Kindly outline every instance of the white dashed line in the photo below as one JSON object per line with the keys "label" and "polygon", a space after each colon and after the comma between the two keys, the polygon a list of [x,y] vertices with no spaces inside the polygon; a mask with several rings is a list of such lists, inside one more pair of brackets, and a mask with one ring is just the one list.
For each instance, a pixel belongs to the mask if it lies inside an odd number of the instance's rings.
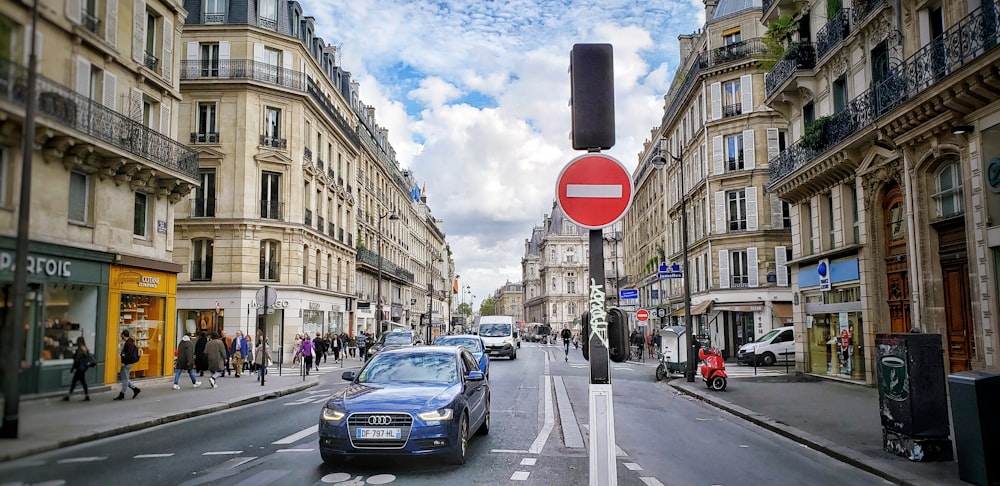
{"label": "white dashed line", "polygon": [[493,449],[492,448],[491,453],[495,453],[522,454],[526,454],[530,452],[527,450],[522,450],[500,449]]}
{"label": "white dashed line", "polygon": [[102,461],[108,458],[105,456],[90,456],[88,457],[83,457],[62,459],[57,461],[57,464],[80,463],[85,462],[91,462]]}
{"label": "white dashed line", "polygon": [[631,471],[640,471],[644,469],[640,466],[640,465],[636,463],[627,462],[622,464]]}
{"label": "white dashed line", "polygon": [[530,473],[526,471],[515,471],[510,478],[510,480],[515,481],[526,481],[528,478]]}
{"label": "white dashed line", "polygon": [[523,458],[520,463],[520,465],[525,466],[534,466],[536,463],[537,459],[535,458]]}
{"label": "white dashed line", "polygon": [[315,450],[310,448],[308,449],[297,448],[293,448],[291,449],[280,449],[276,450],[277,453],[292,452],[311,452]]}
{"label": "white dashed line", "polygon": [[144,454],[136,455],[132,458],[137,459],[156,458],[160,458],[171,457],[176,454],[171,453],[159,453],[157,454]]}
{"label": "white dashed line", "polygon": [[314,425],[312,426],[283,438],[270,443],[275,445],[288,444],[294,443],[314,433],[318,433],[318,425]]}
{"label": "white dashed line", "polygon": [[240,454],[244,451],[210,451],[202,454],[203,456],[222,455],[235,455]]}

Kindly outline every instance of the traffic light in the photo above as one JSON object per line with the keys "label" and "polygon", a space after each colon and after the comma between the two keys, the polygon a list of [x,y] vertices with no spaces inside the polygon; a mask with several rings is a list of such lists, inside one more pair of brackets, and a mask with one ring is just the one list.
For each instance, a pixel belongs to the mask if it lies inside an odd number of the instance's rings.
{"label": "traffic light", "polygon": [[609,149],[615,144],[615,119],[613,53],[612,44],[575,44],[571,51],[570,75],[571,83],[572,146],[574,150]]}
{"label": "traffic light", "polygon": [[581,338],[582,346],[582,353],[584,358],[589,361],[589,348],[591,327],[590,326],[590,316],[589,311],[585,311],[581,314],[582,332]]}
{"label": "traffic light", "polygon": [[608,338],[609,356],[612,361],[619,363],[627,361],[629,355],[628,326],[628,321],[627,314],[619,308],[612,308],[607,311]]}

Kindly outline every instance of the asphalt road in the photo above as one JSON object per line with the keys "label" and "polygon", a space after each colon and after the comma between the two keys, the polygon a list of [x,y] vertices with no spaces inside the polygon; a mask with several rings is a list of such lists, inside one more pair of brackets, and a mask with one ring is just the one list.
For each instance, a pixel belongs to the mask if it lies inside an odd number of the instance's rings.
{"label": "asphalt road", "polygon": [[[364,459],[328,466],[319,457],[315,429],[323,399],[343,385],[338,367],[321,368],[320,385],[298,394],[44,454],[0,465],[0,485],[220,484],[253,486],[274,484],[359,486],[367,484],[416,485],[573,485],[588,484],[588,369],[578,350],[571,350],[568,364],[560,348],[524,343],[516,360],[496,359],[491,363],[492,427],[488,436],[475,436],[470,442],[469,460],[463,467],[449,466],[432,459]],[[612,364],[619,485],[628,485],[864,484],[883,485],[888,483],[713,408],[675,393],[668,385],[654,381],[652,365]]]}

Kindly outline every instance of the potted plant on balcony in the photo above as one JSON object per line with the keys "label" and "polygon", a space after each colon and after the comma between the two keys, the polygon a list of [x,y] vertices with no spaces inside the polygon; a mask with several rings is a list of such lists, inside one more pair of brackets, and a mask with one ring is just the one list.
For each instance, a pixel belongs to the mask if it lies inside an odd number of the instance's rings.
{"label": "potted plant on balcony", "polygon": [[799,143],[800,147],[811,150],[816,150],[820,149],[824,146],[826,138],[825,133],[825,128],[830,118],[829,116],[825,116],[819,118],[808,124],[805,128],[804,133]]}
{"label": "potted plant on balcony", "polygon": [[759,62],[759,66],[766,71],[770,71],[785,55],[787,46],[793,34],[798,31],[799,27],[798,15],[784,14],[777,19],[769,24],[768,28],[763,37],[764,51]]}

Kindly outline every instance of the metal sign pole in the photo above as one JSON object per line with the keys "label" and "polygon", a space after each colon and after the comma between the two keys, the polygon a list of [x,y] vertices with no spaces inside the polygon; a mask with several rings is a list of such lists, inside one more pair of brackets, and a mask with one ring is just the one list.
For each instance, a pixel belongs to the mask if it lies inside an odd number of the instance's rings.
{"label": "metal sign pole", "polygon": [[608,335],[605,304],[603,240],[602,230],[590,230],[589,239],[590,252],[589,263],[590,288],[589,295],[589,312],[591,333],[589,337],[589,358],[591,377],[589,388],[590,465],[589,472],[591,485],[613,486],[617,484],[615,445],[614,413],[610,375],[610,361],[608,345]]}

